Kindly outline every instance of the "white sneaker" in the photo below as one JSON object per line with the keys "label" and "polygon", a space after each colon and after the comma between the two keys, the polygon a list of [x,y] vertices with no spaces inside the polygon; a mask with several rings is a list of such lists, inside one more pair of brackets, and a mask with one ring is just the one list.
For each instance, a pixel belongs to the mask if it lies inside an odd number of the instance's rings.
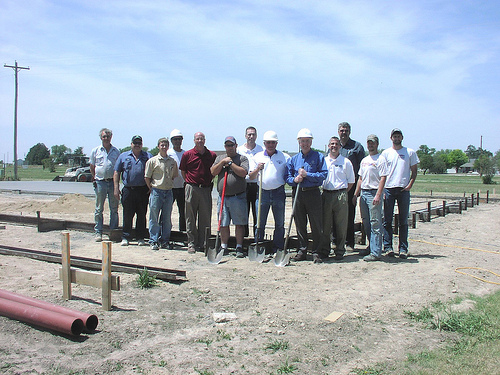
{"label": "white sneaker", "polygon": [[95,242],[102,242],[102,234],[100,233],[95,233]]}
{"label": "white sneaker", "polygon": [[123,246],[127,246],[129,245],[129,241],[126,239],[122,239],[121,244],[119,245]]}
{"label": "white sneaker", "polygon": [[147,246],[147,243],[143,240],[145,239],[141,239],[137,241],[138,246]]}

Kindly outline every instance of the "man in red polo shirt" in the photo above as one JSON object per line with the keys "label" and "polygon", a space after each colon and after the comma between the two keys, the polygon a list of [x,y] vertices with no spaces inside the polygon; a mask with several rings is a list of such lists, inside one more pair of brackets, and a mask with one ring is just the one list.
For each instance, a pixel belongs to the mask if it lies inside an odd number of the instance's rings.
{"label": "man in red polo shirt", "polygon": [[205,244],[205,229],[211,227],[212,199],[211,195],[212,187],[212,175],[210,169],[216,159],[216,154],[205,147],[205,136],[201,131],[194,134],[194,148],[185,152],[182,157],[179,168],[185,181],[185,201],[186,223],[186,230],[188,238],[188,253],[193,254],[197,251],[201,251]]}

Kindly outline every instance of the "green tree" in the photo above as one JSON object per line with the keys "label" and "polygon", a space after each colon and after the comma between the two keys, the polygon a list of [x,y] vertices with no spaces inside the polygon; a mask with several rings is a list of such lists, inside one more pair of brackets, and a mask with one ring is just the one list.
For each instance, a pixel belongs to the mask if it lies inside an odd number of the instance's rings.
{"label": "green tree", "polygon": [[443,154],[437,153],[432,156],[432,164],[429,170],[431,173],[442,174],[446,173],[447,168],[446,159],[447,159],[446,154]]}
{"label": "green tree", "polygon": [[419,149],[416,152],[418,156],[420,161],[419,166],[423,171],[424,176],[425,175],[427,171],[431,169],[433,164],[433,156],[436,150],[434,148],[430,148],[426,145],[420,145]]}
{"label": "green tree", "polygon": [[42,160],[50,157],[50,152],[48,148],[42,143],[39,143],[30,148],[30,149],[26,157],[26,160],[28,164],[33,165],[42,165]]}
{"label": "green tree", "polygon": [[491,157],[486,154],[481,154],[476,160],[474,164],[474,168],[478,170],[480,174],[480,176],[487,175],[493,176],[495,171],[495,164],[493,158],[494,157]]}
{"label": "green tree", "polygon": [[74,151],[73,155],[76,156],[83,156],[85,155],[83,151],[83,147],[82,146],[78,146]]}
{"label": "green tree", "polygon": [[447,157],[448,158],[448,162],[451,167],[454,167],[457,173],[460,166],[468,162],[468,158],[466,154],[461,150],[459,149],[455,149],[450,152]]}
{"label": "green tree", "polygon": [[67,147],[64,145],[55,145],[51,147],[51,156],[53,159],[55,163],[62,163],[64,164],[68,162],[68,156],[71,152],[71,149]]}
{"label": "green tree", "polygon": [[499,170],[500,172],[500,150],[496,150],[498,151],[496,152],[494,158],[497,170]]}
{"label": "green tree", "polygon": [[[127,146],[121,149],[118,150],[122,153],[125,152],[126,152],[131,150],[131,146]],[[143,147],[142,150],[146,152],[148,152],[148,147]]]}
{"label": "green tree", "polygon": [[481,152],[481,151],[477,149],[474,145],[468,145],[467,150],[466,148],[465,153],[469,159],[476,159],[480,156]]}
{"label": "green tree", "polygon": [[[434,155],[437,158],[434,158],[434,161],[440,160],[442,162],[438,163],[441,165],[439,166],[440,168],[444,162],[445,168],[446,169],[451,168],[452,166],[450,163],[448,156],[450,154],[451,150],[449,149],[443,150],[437,151]],[[446,171],[442,172],[439,173],[445,173]]]}
{"label": "green tree", "polygon": [[153,156],[155,156],[159,153],[159,149],[157,145],[156,147],[155,147],[149,151]]}

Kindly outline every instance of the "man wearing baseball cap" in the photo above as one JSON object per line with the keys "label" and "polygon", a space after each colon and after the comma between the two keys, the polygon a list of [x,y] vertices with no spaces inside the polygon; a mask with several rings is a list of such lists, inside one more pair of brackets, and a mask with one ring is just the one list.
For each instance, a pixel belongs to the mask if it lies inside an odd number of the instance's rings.
{"label": "man wearing baseball cap", "polygon": [[221,247],[227,252],[227,246],[230,235],[230,231],[229,227],[231,220],[235,226],[236,248],[236,256],[242,259],[245,255],[243,249],[243,242],[245,231],[245,227],[248,223],[248,214],[246,196],[246,183],[245,178],[248,172],[249,164],[247,157],[236,153],[237,142],[233,136],[226,136],[224,143],[226,154],[218,155],[211,169],[212,176],[218,175],[217,189],[219,193],[218,206],[218,212],[220,212],[220,207],[226,170],[228,174],[223,205],[220,231],[221,239]]}
{"label": "man wearing baseball cap", "polygon": [[[144,178],[146,162],[153,156],[149,153],[142,150],[143,146],[142,137],[139,135],[134,135],[131,141],[131,150],[120,154],[115,165],[113,178],[114,182],[114,194],[117,199],[121,196],[121,200],[123,208],[123,219],[122,246],[128,246],[131,239],[131,234],[134,215],[136,217],[136,223],[135,232],[138,246],[148,246],[144,239],[149,235],[146,226],[146,217],[149,195],[149,189]],[[122,178],[123,184],[123,188],[121,193],[119,189],[120,177]]]}
{"label": "man wearing baseball cap", "polygon": [[376,135],[372,134],[367,137],[367,148],[370,154],[361,161],[359,172],[359,177],[354,196],[354,200],[361,196],[360,203],[361,214],[364,228],[369,240],[369,247],[365,250],[360,251],[360,255],[364,256],[364,261],[375,261],[380,260],[383,246],[383,230],[382,226],[383,200],[384,187],[387,176],[387,163],[385,158],[378,153],[379,138]]}
{"label": "man wearing baseball cap", "polygon": [[387,160],[388,172],[384,192],[385,197],[384,202],[384,251],[389,256],[395,257],[393,246],[393,234],[392,221],[395,202],[398,204],[399,220],[399,257],[405,260],[408,256],[408,218],[410,203],[410,191],[416,179],[419,160],[415,150],[402,146],[403,135],[401,129],[395,128],[391,132],[392,147],[383,151],[382,156]]}

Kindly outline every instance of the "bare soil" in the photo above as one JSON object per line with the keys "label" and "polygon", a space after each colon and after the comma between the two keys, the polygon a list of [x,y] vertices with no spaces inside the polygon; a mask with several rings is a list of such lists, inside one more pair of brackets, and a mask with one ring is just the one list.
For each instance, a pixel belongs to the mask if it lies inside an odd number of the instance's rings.
{"label": "bare soil", "polygon": [[[442,346],[449,337],[446,333],[429,330],[405,317],[404,310],[417,311],[435,301],[446,301],[470,295],[485,295],[498,290],[499,286],[457,273],[456,267],[479,267],[499,273],[500,267],[500,204],[480,204],[460,214],[451,214],[428,223],[417,222],[417,229],[410,229],[410,257],[406,260],[385,257],[381,262],[367,263],[355,252],[348,252],[344,261],[314,264],[310,261],[294,263],[284,268],[275,267],[272,262],[260,264],[228,256],[218,265],[210,265],[201,253],[188,255],[185,247],[154,252],[147,247],[113,245],[113,260],[143,265],[186,270],[188,281],[180,284],[161,282],[153,289],[138,289],[135,275],[120,274],[122,290],[112,293],[113,311],[102,311],[100,289],[73,284],[73,299],[66,301],[62,299],[62,283],[58,279],[59,265],[13,256],[0,256],[0,288],[97,315],[99,319],[98,332],[72,338],[0,316],[0,372],[8,374],[105,374],[109,373],[184,374],[274,374],[293,369],[293,374],[350,374],[355,369],[385,361],[401,361],[409,354]],[[1,212],[34,216],[39,209],[43,216],[93,222],[93,200],[80,195],[66,195],[60,198],[9,194],[0,194]],[[61,236],[59,232],[38,233],[34,227],[3,223],[6,229],[0,229],[0,244],[61,253]],[[71,232],[71,254],[100,259],[103,246],[94,241],[91,233]],[[218,313],[234,313],[237,319],[217,324],[213,315]],[[491,275],[478,270],[469,270],[473,274],[498,283]],[[333,323],[324,319],[333,312],[342,313],[341,317]],[[175,230],[177,217],[174,210],[173,219]]]}

